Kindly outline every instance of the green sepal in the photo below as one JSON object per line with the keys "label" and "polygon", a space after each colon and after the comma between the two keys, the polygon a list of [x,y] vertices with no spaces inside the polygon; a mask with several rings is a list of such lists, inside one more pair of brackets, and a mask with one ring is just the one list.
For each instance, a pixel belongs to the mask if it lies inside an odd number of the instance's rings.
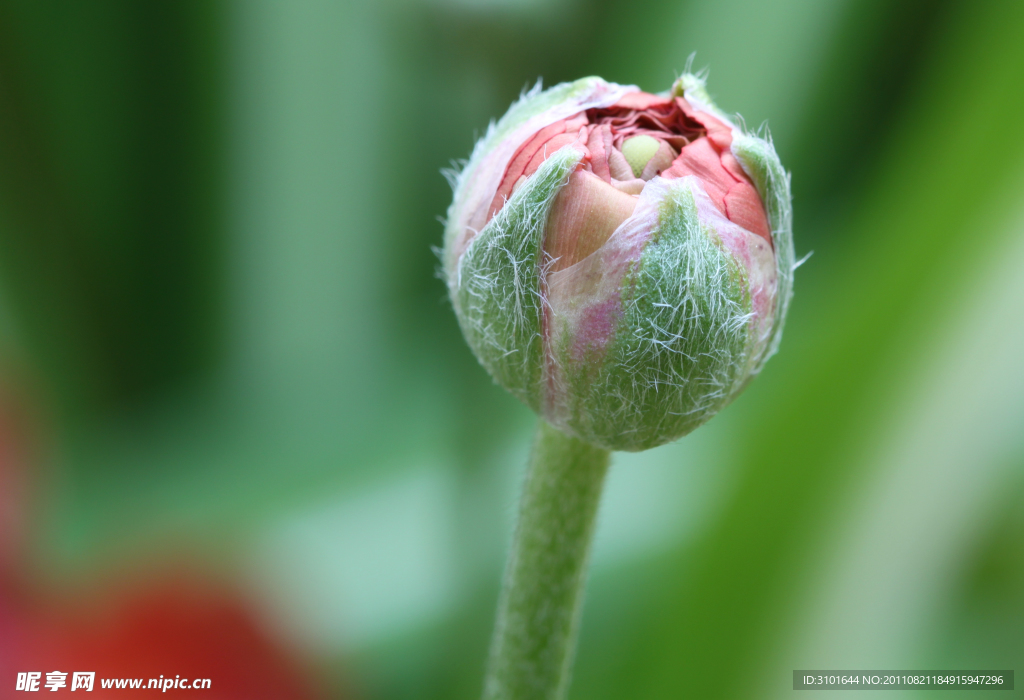
{"label": "green sepal", "polygon": [[707,90],[705,78],[700,75],[689,73],[685,73],[674,82],[670,94],[674,97],[684,97],[689,96],[699,102],[702,108],[706,109],[714,116],[728,124],[732,123],[731,118],[722,110],[717,105]]}
{"label": "green sepal", "polygon": [[547,158],[533,176],[526,180],[485,227],[471,242],[458,263],[453,290],[456,311],[465,337],[481,363],[498,383],[534,410],[541,412],[543,381],[542,305],[540,284],[544,233],[551,205],[570,174],[583,157],[583,152],[567,145]]}
{"label": "green sepal", "polygon": [[[572,101],[594,90],[598,84],[604,83],[603,79],[595,76],[590,76],[570,82],[558,84],[542,91],[539,83],[532,89],[524,93],[519,100],[515,102],[481,141],[479,145],[481,151],[480,156],[484,156],[498,143],[503,140],[517,128],[528,120],[564,103]],[[474,149],[474,158],[478,155]]]}
{"label": "green sepal", "polygon": [[732,151],[755,186],[764,204],[770,225],[776,264],[777,286],[773,324],[766,350],[753,369],[753,374],[759,372],[763,365],[777,350],[781,341],[783,327],[793,292],[793,279],[796,266],[792,230],[792,209],[790,183],[790,176],[783,167],[771,141],[734,130]]}
{"label": "green sepal", "polygon": [[529,120],[563,104],[574,100],[594,90],[597,85],[604,82],[601,78],[592,76],[565,83],[561,83],[542,91],[540,81],[531,90],[524,92],[521,96],[497,122],[492,122],[484,136],[478,140],[468,161],[461,171],[447,171],[455,191],[455,197],[446,215],[445,244],[446,253],[445,259],[454,264],[448,257],[453,254],[452,244],[459,233],[459,224],[464,200],[471,188],[466,186],[478,176],[478,170],[491,152],[517,129]]}
{"label": "green sepal", "polygon": [[[781,341],[783,327],[793,292],[793,279],[795,267],[795,255],[792,234],[792,205],[789,173],[785,171],[770,139],[765,139],[746,133],[740,128],[733,128],[732,151],[757,190],[768,215],[776,261],[777,289],[773,321],[769,339],[761,356],[755,360],[750,377],[755,376],[778,348]],[[714,102],[707,90],[704,78],[687,72],[679,78],[673,86],[670,94],[680,96],[689,95],[699,101],[717,117],[731,124],[731,120]]]}
{"label": "green sepal", "polygon": [[723,246],[716,232],[700,220],[694,194],[685,180],[670,182],[668,193],[661,204],[658,224],[634,269],[628,273],[622,290],[623,318],[598,371],[589,363],[573,363],[568,356],[568,348],[556,348],[556,359],[566,371],[568,406],[559,419],[566,429],[586,441],[608,449],[638,451],[671,442],[706,422],[737,394],[748,370],[750,300],[745,270]]}

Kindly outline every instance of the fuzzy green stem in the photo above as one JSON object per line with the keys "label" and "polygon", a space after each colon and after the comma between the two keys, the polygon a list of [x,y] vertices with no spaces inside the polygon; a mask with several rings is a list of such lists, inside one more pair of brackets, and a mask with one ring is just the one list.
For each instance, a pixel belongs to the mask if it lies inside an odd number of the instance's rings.
{"label": "fuzzy green stem", "polygon": [[609,452],[567,436],[541,420],[522,494],[517,523],[499,605],[483,700],[563,700],[568,688],[578,628],[588,561],[602,488],[609,462]]}

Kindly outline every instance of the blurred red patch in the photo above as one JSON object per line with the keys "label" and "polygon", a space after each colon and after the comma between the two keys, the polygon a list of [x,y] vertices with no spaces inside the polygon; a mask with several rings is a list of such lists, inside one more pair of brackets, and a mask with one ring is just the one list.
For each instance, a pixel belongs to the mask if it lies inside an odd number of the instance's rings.
{"label": "blurred red patch", "polygon": [[[18,615],[9,594],[0,609],[0,633],[15,643],[6,647],[11,654],[0,666],[3,674],[0,697],[13,696],[17,672],[41,672],[44,683],[48,672],[56,670],[67,673],[65,692],[70,690],[73,672],[96,672],[92,698],[152,696],[154,691],[146,688],[150,679],[210,679],[210,688],[201,690],[168,688],[167,694],[189,693],[202,698],[230,700],[302,700],[315,697],[310,676],[262,631],[241,603],[212,588],[189,583],[166,583],[131,595],[116,604],[83,611],[52,607]],[[103,679],[142,679],[142,690],[102,688]]]}

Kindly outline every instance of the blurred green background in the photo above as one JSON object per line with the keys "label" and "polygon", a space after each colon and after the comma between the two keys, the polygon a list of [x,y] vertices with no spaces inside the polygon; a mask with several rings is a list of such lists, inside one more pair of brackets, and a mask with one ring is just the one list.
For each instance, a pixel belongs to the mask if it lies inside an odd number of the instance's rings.
{"label": "blurred green background", "polygon": [[228,586],[269,635],[303,662],[323,697],[449,700],[478,697],[503,559],[535,418],[487,377],[464,345],[435,269],[449,190],[439,170],[469,153],[475,137],[539,76],[550,84],[592,74],[652,91],[666,90],[694,51],[718,103],[756,128],[766,119],[783,162],[792,171],[798,256],[807,253],[780,353],[734,405],[679,444],[615,459],[602,510],[571,698],[772,698],[791,695],[792,669],[1024,669],[1024,3],[953,0],[752,0],[615,2],[610,0],[134,1],[63,2],[3,0],[0,4],[0,386],[10,411],[27,417],[9,439],[30,443],[21,543],[7,575],[58,598],[90,600],[133,579],[159,580],[187,566]]}

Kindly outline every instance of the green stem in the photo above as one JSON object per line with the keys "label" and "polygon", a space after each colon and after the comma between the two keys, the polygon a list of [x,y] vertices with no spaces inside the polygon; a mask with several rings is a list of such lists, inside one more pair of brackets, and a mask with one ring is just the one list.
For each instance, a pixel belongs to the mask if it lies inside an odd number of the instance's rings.
{"label": "green stem", "polygon": [[541,420],[522,494],[517,524],[502,589],[484,693],[484,700],[562,700],[568,688],[580,615],[584,584],[598,506],[609,461],[609,452],[565,435]]}

